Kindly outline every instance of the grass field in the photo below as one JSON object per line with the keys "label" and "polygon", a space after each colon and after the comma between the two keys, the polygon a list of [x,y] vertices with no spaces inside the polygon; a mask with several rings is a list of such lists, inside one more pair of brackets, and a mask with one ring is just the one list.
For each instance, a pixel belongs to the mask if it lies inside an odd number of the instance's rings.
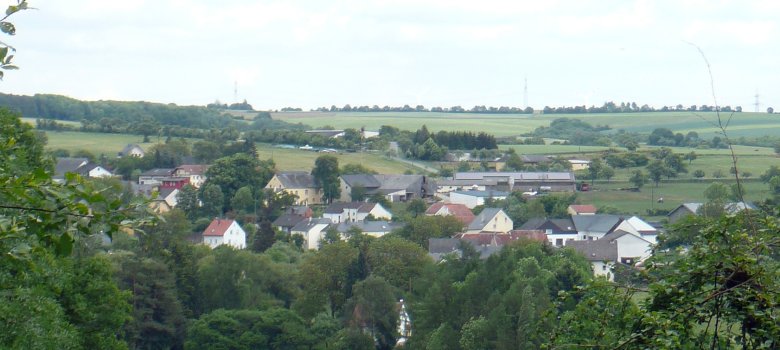
{"label": "grass field", "polygon": [[[652,184],[645,185],[640,192],[625,191],[617,189],[627,186],[626,182],[616,183],[596,183],[593,191],[585,192],[578,192],[577,202],[593,204],[599,207],[607,205],[618,209],[623,212],[635,214],[646,215],[647,209],[662,209],[670,211],[685,202],[706,202],[703,194],[706,188],[712,184],[713,180],[704,180],[696,183],[662,182],[657,188]],[[750,202],[767,199],[767,184],[759,181],[742,182],[746,191],[745,200]],[[729,185],[734,184],[734,179],[723,179],[716,181]],[[658,198],[664,198],[663,203],[658,203]]]}
{"label": "grass field", "polygon": [[[580,119],[594,125],[608,125],[614,130],[623,129],[633,132],[648,133],[660,126],[666,127],[676,132],[696,131],[703,138],[711,138],[719,131],[712,125],[718,121],[714,112],[680,112],[577,114],[483,114],[461,113],[407,112],[281,112],[272,114],[273,118],[295,123],[300,122],[315,127],[328,125],[338,128],[356,128],[365,127],[375,131],[382,125],[390,125],[407,130],[415,130],[425,124],[432,131],[444,130],[449,131],[461,130],[476,131],[483,131],[499,136],[512,136],[527,133],[540,126],[548,126],[551,121],[562,117]],[[780,134],[780,115],[744,112],[734,114],[727,130],[730,137],[751,137]],[[721,114],[721,118],[724,122],[729,118],[730,114]]]}
{"label": "grass field", "polygon": [[46,131],[48,139],[47,149],[65,149],[72,153],[79,150],[86,150],[98,156],[102,154],[109,156],[115,155],[120,151],[128,144],[133,143],[138,144],[145,150],[149,148],[153,143],[141,143],[144,137],[137,135],[115,134],[76,132],[67,131],[58,132]]}

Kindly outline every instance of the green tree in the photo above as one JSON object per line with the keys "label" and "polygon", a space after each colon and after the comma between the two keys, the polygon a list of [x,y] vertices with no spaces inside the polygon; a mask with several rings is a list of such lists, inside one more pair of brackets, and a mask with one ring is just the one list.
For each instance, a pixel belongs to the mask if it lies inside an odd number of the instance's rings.
{"label": "green tree", "polygon": [[296,300],[295,309],[304,317],[311,317],[323,311],[327,310],[331,315],[340,313],[347,298],[351,286],[347,284],[349,267],[353,265],[358,257],[358,250],[345,242],[336,242],[322,246],[320,250],[304,259],[300,266],[299,279],[302,289],[301,297]]}
{"label": "green tree", "polygon": [[641,188],[647,181],[647,176],[640,170],[635,170],[629,179],[629,182],[633,184],[635,188],[641,189]]}
{"label": "green tree", "polygon": [[246,212],[253,211],[253,206],[255,203],[254,201],[252,188],[248,186],[243,187],[239,188],[231,199],[231,208],[236,211],[242,212]]}
{"label": "green tree", "polygon": [[599,175],[603,168],[603,164],[599,158],[596,158],[592,159],[589,165],[588,170],[589,177],[591,181],[591,185],[593,184],[595,180],[599,177]]}
{"label": "green tree", "polygon": [[203,198],[202,212],[205,217],[218,217],[222,215],[223,211],[223,202],[225,197],[220,186],[211,183],[203,185],[201,197]]}
{"label": "green tree", "polygon": [[653,181],[657,188],[659,184],[664,175],[668,174],[668,170],[663,164],[661,160],[657,160],[647,165],[647,170],[649,174],[649,178]]}
{"label": "green tree", "polygon": [[453,216],[419,216],[408,221],[404,227],[393,232],[397,235],[417,244],[422,247],[427,248],[429,238],[435,238],[450,237],[456,233],[462,232],[464,226],[462,222]]}
{"label": "green tree", "polygon": [[180,209],[186,214],[189,219],[195,219],[198,215],[199,207],[198,190],[194,187],[188,184],[182,187],[179,191],[177,195],[177,205],[176,207]]}
{"label": "green tree", "polygon": [[704,171],[700,169],[698,169],[693,172],[693,176],[698,179],[700,179],[704,177],[706,175]]}
{"label": "green tree", "polygon": [[255,234],[252,244],[252,251],[257,253],[261,253],[265,251],[271,247],[275,242],[276,232],[272,226],[270,220],[263,220],[260,224],[259,228]]}
{"label": "green tree", "polygon": [[379,174],[373,170],[368,168],[361,164],[348,163],[344,165],[341,169],[339,173],[343,175],[352,174]]}
{"label": "green tree", "polygon": [[[223,194],[223,210],[229,209],[229,201],[241,187],[249,186],[253,191],[257,191],[265,187],[274,174],[275,165],[272,160],[261,161],[245,153],[237,153],[231,156],[218,159],[206,172],[207,179],[202,188],[202,192],[210,185],[214,185],[219,186]],[[204,205],[206,199],[204,195]]]}
{"label": "green tree", "polygon": [[692,161],[697,159],[698,157],[698,156],[695,151],[688,152],[690,153],[685,154],[684,159],[689,161],[689,166],[692,162]]}
{"label": "green tree", "polygon": [[368,248],[368,257],[369,269],[373,275],[381,277],[395,287],[404,290],[408,290],[411,286],[412,280],[421,276],[425,268],[430,262],[426,251],[416,244],[399,237],[386,236],[372,241]]}
{"label": "green tree", "polygon": [[340,188],[339,171],[338,158],[330,155],[321,155],[315,161],[315,165],[312,171],[312,174],[316,182],[323,192],[323,198],[327,203],[331,203],[332,201],[340,196]]}
{"label": "green tree", "polygon": [[427,209],[425,202],[421,198],[416,198],[410,201],[409,201],[406,208],[406,212],[413,218],[420,216],[422,214],[424,214]]}
{"label": "green tree", "polygon": [[347,301],[345,309],[347,318],[350,324],[357,326],[361,329],[366,330],[377,342],[377,348],[391,349],[395,343],[396,322],[398,315],[395,309],[396,303],[392,286],[380,277],[370,276],[364,280],[354,284],[351,298]]}
{"label": "green tree", "polygon": [[463,325],[462,334],[459,341],[460,345],[463,350],[486,350],[493,349],[494,345],[488,340],[490,336],[491,331],[489,322],[484,317],[480,316],[479,318],[472,318]]}
{"label": "green tree", "polygon": [[599,177],[604,178],[609,182],[611,178],[615,176],[615,170],[611,167],[607,166],[603,166],[601,170],[599,172]]}

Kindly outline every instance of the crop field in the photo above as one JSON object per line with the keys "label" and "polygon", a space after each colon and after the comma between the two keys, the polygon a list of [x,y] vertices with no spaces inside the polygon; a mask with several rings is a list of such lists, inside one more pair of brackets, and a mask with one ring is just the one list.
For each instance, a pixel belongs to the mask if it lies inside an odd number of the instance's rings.
{"label": "crop field", "polygon": [[[314,127],[331,126],[338,128],[365,128],[376,131],[381,125],[390,125],[406,130],[415,130],[425,124],[431,131],[484,131],[500,137],[525,134],[540,126],[548,126],[552,120],[563,117],[583,120],[593,125],[609,125],[613,130],[624,129],[631,132],[649,133],[660,125],[676,132],[686,133],[693,130],[703,138],[710,138],[720,132],[715,126],[717,119],[715,112],[670,112],[582,114],[491,114],[417,112],[280,112],[272,114],[273,118],[295,123],[300,122]],[[763,113],[741,112],[743,113],[721,113],[721,118],[724,123],[731,117],[727,132],[730,137],[751,137],[780,134],[780,115]]]}
{"label": "crop field", "polygon": [[[257,144],[258,156],[261,159],[273,159],[277,169],[284,170],[293,170],[310,171],[314,166],[315,160],[323,153],[305,150],[280,148],[265,144]],[[375,153],[333,153],[339,160],[339,165],[342,166],[349,163],[360,164],[379,173],[396,174],[402,174],[408,170],[417,173],[420,169],[411,165],[389,158],[381,154]]]}

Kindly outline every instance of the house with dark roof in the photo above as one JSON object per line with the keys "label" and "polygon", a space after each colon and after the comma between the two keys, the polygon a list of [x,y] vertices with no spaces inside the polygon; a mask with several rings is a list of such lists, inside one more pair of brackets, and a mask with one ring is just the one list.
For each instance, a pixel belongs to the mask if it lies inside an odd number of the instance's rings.
{"label": "house with dark roof", "polygon": [[380,237],[393,231],[394,229],[401,228],[403,224],[388,222],[390,221],[379,220],[381,221],[369,221],[347,222],[339,223],[335,228],[340,233],[343,238],[348,238],[347,235],[352,229],[358,229],[366,235],[374,237]]}
{"label": "house with dark roof", "polygon": [[127,144],[122,150],[118,152],[117,156],[118,158],[125,157],[136,157],[140,158],[144,157],[145,153],[143,149],[138,145],[136,144]]}
{"label": "house with dark roof", "polygon": [[376,220],[382,219],[387,220],[392,220],[392,214],[380,204],[368,202],[336,202],[327,206],[323,214],[323,217],[328,219],[335,224],[347,222],[357,222],[364,221],[370,215]]}
{"label": "house with dark roof", "polygon": [[238,249],[242,249],[246,247],[246,233],[235,220],[215,218],[206,229],[202,232],[203,243],[207,245],[212,249],[221,245],[228,245]]}
{"label": "house with dark roof", "polygon": [[138,178],[138,185],[152,185],[159,186],[162,182],[163,179],[170,178],[174,176],[175,169],[171,168],[155,168],[146,171],[140,174]]}
{"label": "house with dark roof", "polygon": [[616,245],[617,249],[617,256],[616,260],[624,264],[633,265],[643,261],[651,256],[652,252],[653,243],[635,234],[618,229],[604,236],[600,240],[608,241]]}
{"label": "house with dark roof", "polygon": [[614,274],[612,271],[618,258],[618,246],[614,241],[606,240],[582,240],[580,241],[570,241],[566,246],[571,248],[583,255],[591,264],[593,272],[595,276],[603,276],[610,281],[614,281]]}
{"label": "house with dark roof", "polygon": [[478,180],[457,180],[450,178],[445,178],[443,179],[437,179],[436,186],[435,195],[440,198],[446,198],[447,194],[454,191],[460,191],[475,190],[479,191],[494,190],[508,190],[508,187],[504,188],[497,188],[498,182],[492,179]]}
{"label": "house with dark roof", "polygon": [[[669,224],[673,224],[690,215],[699,215],[699,209],[702,207],[703,203],[697,203],[683,203],[671,211],[667,216]],[[744,210],[755,210],[756,208],[754,205],[746,202],[732,202],[724,204],[724,212],[729,215],[734,215]]]}
{"label": "house with dark roof", "polygon": [[312,217],[313,213],[312,209],[306,206],[293,206],[285,210],[286,211],[271,223],[273,227],[287,233],[291,232],[292,228],[300,222],[304,220]]}
{"label": "house with dark roof", "polygon": [[550,244],[560,247],[564,246],[570,240],[577,240],[577,231],[571,218],[550,219],[546,218],[532,218],[522,225],[521,225],[519,229],[524,230],[540,230],[544,232]]}
{"label": "house with dark roof", "polygon": [[275,175],[268,183],[265,188],[278,192],[282,191],[297,196],[295,205],[311,205],[323,203],[323,194],[316,182],[314,176],[307,172],[294,171],[296,172],[281,172]]}
{"label": "house with dark roof", "polygon": [[165,188],[161,189],[157,192],[157,196],[150,201],[149,206],[151,208],[158,213],[164,213],[169,211],[173,209],[177,204],[177,197],[180,190],[173,188]]}
{"label": "house with dark roof", "polygon": [[484,208],[471,222],[466,229],[466,234],[475,233],[509,233],[513,228],[513,222],[503,210],[499,208]]}
{"label": "house with dark roof", "polygon": [[115,176],[110,171],[99,165],[90,161],[86,158],[58,157],[53,178],[56,181],[63,181],[66,173],[74,173],[86,178],[102,178]]}
{"label": "house with dark roof", "polygon": [[618,226],[624,220],[622,216],[617,215],[599,214],[593,215],[574,215],[571,218],[578,233],[578,240],[596,240],[615,230]]}
{"label": "house with dark roof", "polygon": [[447,255],[452,254],[458,257],[462,257],[462,245],[468,244],[479,254],[481,259],[485,259],[491,255],[500,252],[503,247],[518,241],[527,240],[546,243],[547,239],[542,231],[528,230],[514,230],[507,233],[465,233],[459,234],[452,238],[431,238],[428,242],[428,250],[429,254],[436,262],[440,261]]}
{"label": "house with dark roof", "polygon": [[301,235],[304,239],[304,243],[303,245],[304,249],[313,250],[318,250],[320,246],[320,243],[324,237],[327,230],[333,224],[330,219],[324,218],[308,218],[301,221],[292,228],[290,232],[293,235]]}
{"label": "house with dark roof", "polygon": [[426,176],[420,175],[397,175],[375,174],[349,174],[340,176],[341,202],[353,201],[352,194],[355,189],[359,189],[363,192],[365,196],[370,196],[380,194],[386,198],[391,202],[402,202],[417,198],[424,198],[433,194],[435,190],[435,184],[432,184]]}
{"label": "house with dark roof", "polygon": [[456,218],[465,225],[467,225],[471,223],[475,216],[471,210],[463,204],[451,203],[437,202],[432,205],[426,210],[425,215],[430,216],[452,216]]}

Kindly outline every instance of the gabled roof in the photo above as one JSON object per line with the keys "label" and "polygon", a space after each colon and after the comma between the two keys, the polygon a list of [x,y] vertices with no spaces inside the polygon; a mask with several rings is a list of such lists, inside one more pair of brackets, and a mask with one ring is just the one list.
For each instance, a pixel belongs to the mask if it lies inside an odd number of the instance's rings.
{"label": "gabled roof", "polygon": [[[746,202],[732,202],[724,204],[724,209],[726,213],[731,214],[735,214],[743,210],[755,210],[756,208],[754,205]],[[681,209],[685,209],[693,214],[698,215],[698,211],[704,203],[690,202],[692,203],[684,203],[679,206],[670,212],[667,216]]]}
{"label": "gabled roof", "polygon": [[285,228],[292,228],[297,224],[305,219],[302,215],[295,214],[291,214],[287,213],[289,214],[284,214],[280,216],[272,222],[272,225]]}
{"label": "gabled roof", "polygon": [[572,220],[577,231],[582,232],[582,231],[593,232],[600,232],[607,233],[614,229],[623,219],[622,217],[617,215],[596,214],[594,215],[573,215]]}
{"label": "gabled roof", "polygon": [[360,213],[367,213],[374,209],[378,204],[369,202],[338,202],[328,205],[323,213],[330,214],[340,214],[344,212],[344,210],[349,209],[357,210]]}
{"label": "gabled roof", "polygon": [[325,218],[308,218],[301,221],[293,227],[292,227],[291,231],[302,232],[308,232],[313,228],[318,225],[328,225],[332,224],[332,220]]}
{"label": "gabled roof", "polygon": [[499,208],[484,208],[480,214],[475,217],[468,226],[467,230],[481,230],[497,215],[503,210]]}
{"label": "gabled roof", "polygon": [[652,234],[657,233],[657,229],[637,216],[633,216],[626,220],[635,230],[643,234]]}
{"label": "gabled roof", "polygon": [[434,215],[439,212],[442,208],[446,208],[446,210],[449,216],[453,216],[455,217],[466,225],[472,222],[475,217],[473,213],[469,208],[462,204],[454,203],[449,203],[437,202],[427,209],[425,215]]}
{"label": "gabled roof", "polygon": [[523,155],[519,158],[525,163],[542,163],[551,162],[552,160],[549,156],[539,155]]}
{"label": "gabled roof", "polygon": [[210,166],[211,165],[192,164],[188,164],[186,165],[181,165],[176,168],[175,171],[182,171],[192,175],[203,175],[207,171]]}
{"label": "gabled roof", "polygon": [[66,173],[71,172],[77,172],[77,169],[89,163],[88,158],[77,158],[63,157],[59,157],[55,166],[55,176],[62,176]]}
{"label": "gabled roof", "polygon": [[503,239],[504,236],[508,236],[510,241],[514,240],[523,239],[538,241],[544,243],[548,243],[547,236],[545,232],[541,230],[511,230],[508,235],[497,235],[497,240],[500,236]]}
{"label": "gabled roof", "polygon": [[175,169],[169,168],[156,168],[145,171],[139,175],[141,176],[165,177],[171,177],[174,173]]}
{"label": "gabled roof", "polygon": [[430,254],[444,254],[456,252],[459,252],[459,249],[461,242],[458,238],[429,238],[428,243],[428,250]]}
{"label": "gabled roof", "polygon": [[350,174],[346,175],[342,175],[341,177],[346,184],[351,187],[360,186],[368,189],[371,188],[379,188],[381,184],[373,175],[369,174]]}
{"label": "gabled roof", "polygon": [[206,229],[203,233],[203,236],[224,236],[229,227],[234,223],[234,220],[226,219],[214,219]]}
{"label": "gabled roof", "polygon": [[552,233],[556,234],[569,233],[576,234],[576,229],[573,222],[570,218],[551,219],[543,218],[531,218],[519,228],[522,230],[545,230],[549,229],[553,231]]}
{"label": "gabled roof", "polygon": [[172,188],[163,188],[159,190],[158,195],[158,199],[165,199],[175,192],[178,192],[178,189]]}
{"label": "gabled roof", "polygon": [[577,205],[573,204],[568,207],[571,209],[575,212],[578,213],[583,213],[594,214],[597,212],[597,208],[594,206],[589,204],[583,205]]}
{"label": "gabled roof", "polygon": [[373,233],[382,233],[389,232],[399,227],[403,226],[397,223],[393,223],[386,221],[381,220],[379,221],[366,221],[360,222],[340,223],[336,228],[340,233],[347,232],[352,227],[357,227],[363,232],[368,234]]}
{"label": "gabled roof", "polygon": [[117,153],[120,155],[125,155],[129,153],[135,148],[139,149],[142,152],[140,153],[144,153],[144,150],[139,145],[135,144],[128,144],[119,152]]}
{"label": "gabled roof", "polygon": [[647,244],[651,244],[652,243],[643,238],[629,232],[621,230],[616,230],[599,239],[599,240],[610,241],[610,242],[627,235],[632,237],[633,238],[646,242]]}
{"label": "gabled roof", "polygon": [[617,245],[609,240],[599,239],[601,240],[587,240],[579,241],[573,240],[566,243],[566,247],[572,248],[585,256],[586,259],[590,261],[616,261],[618,257]]}
{"label": "gabled roof", "polygon": [[276,174],[277,179],[281,182],[284,187],[288,189],[293,188],[297,189],[306,188],[317,188],[315,181],[314,176],[309,173],[305,172],[283,172]]}

